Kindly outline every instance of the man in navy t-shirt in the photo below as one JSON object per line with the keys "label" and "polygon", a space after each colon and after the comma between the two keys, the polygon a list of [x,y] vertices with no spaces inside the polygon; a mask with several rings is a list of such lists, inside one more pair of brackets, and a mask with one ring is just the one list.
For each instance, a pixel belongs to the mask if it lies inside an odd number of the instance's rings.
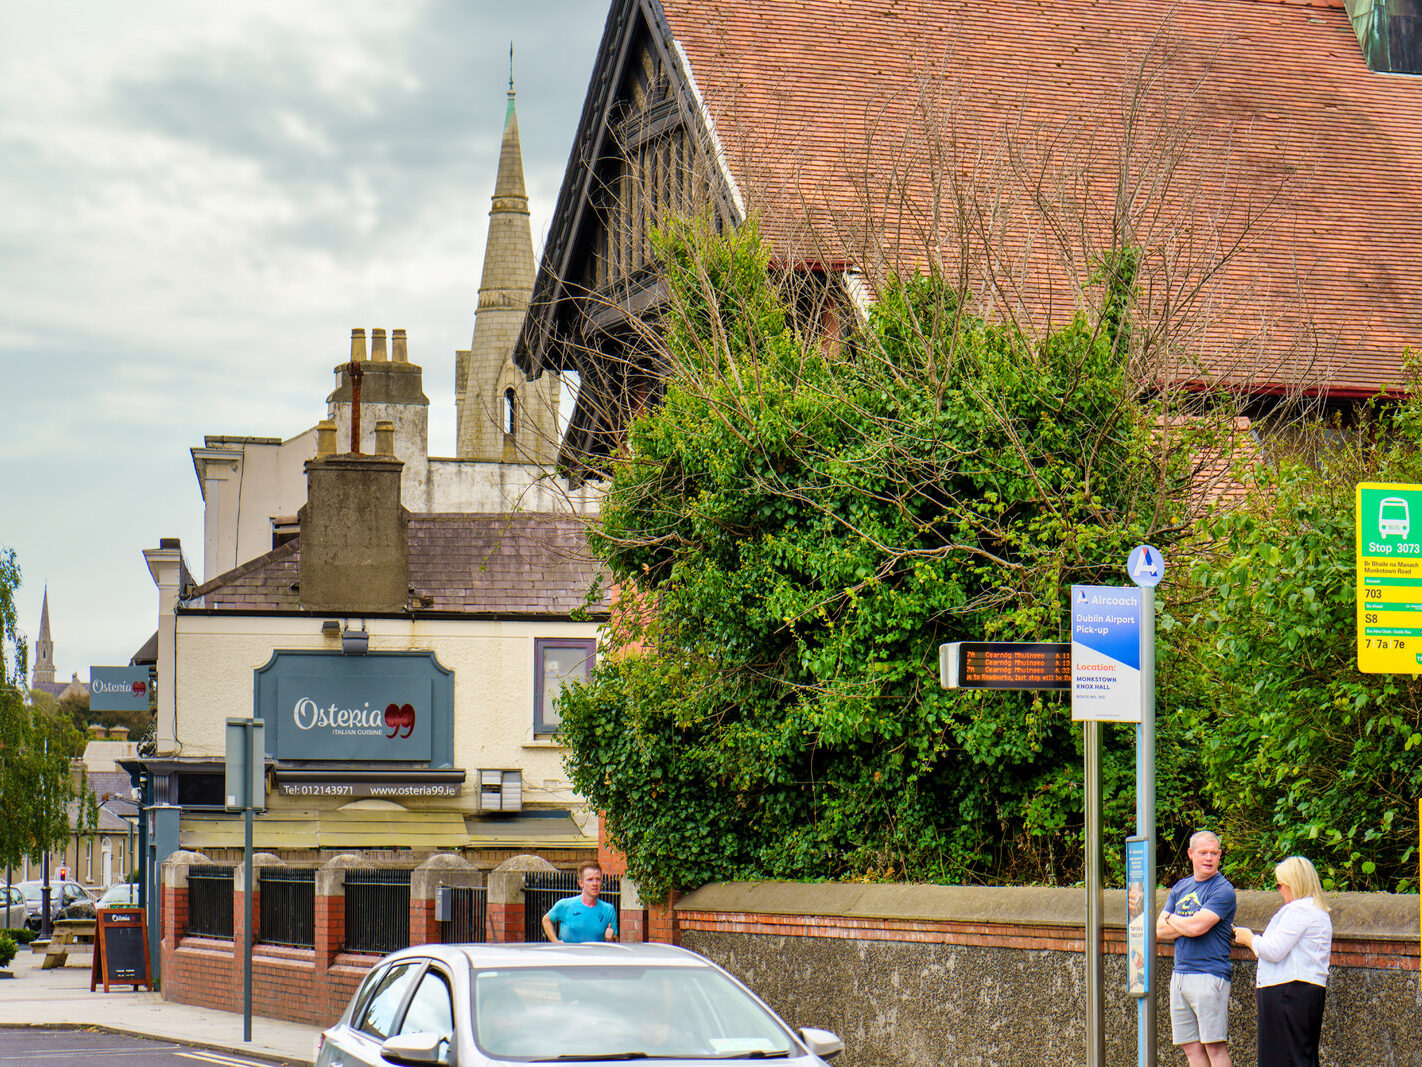
{"label": "man in navy t-shirt", "polygon": [[1181,1047],[1191,1067],[1233,1067],[1227,1048],[1228,1005],[1232,972],[1230,949],[1237,896],[1232,886],[1218,871],[1222,851],[1217,835],[1202,830],[1191,837],[1188,852],[1194,873],[1173,886],[1157,922],[1157,940],[1174,942],[1174,965],[1170,987],[1173,1042]]}
{"label": "man in navy t-shirt", "polygon": [[602,871],[597,864],[587,864],[582,869],[579,883],[580,895],[561,899],[543,916],[542,925],[548,940],[553,943],[574,943],[605,940],[616,941],[618,933],[616,909],[609,903],[598,899],[603,879]]}

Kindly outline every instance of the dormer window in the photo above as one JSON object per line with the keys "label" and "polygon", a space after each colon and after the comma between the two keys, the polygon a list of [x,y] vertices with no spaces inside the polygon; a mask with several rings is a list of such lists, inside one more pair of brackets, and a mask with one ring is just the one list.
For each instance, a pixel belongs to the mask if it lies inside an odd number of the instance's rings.
{"label": "dormer window", "polygon": [[1422,0],[1347,0],[1346,9],[1368,66],[1373,71],[1379,73],[1422,74]]}

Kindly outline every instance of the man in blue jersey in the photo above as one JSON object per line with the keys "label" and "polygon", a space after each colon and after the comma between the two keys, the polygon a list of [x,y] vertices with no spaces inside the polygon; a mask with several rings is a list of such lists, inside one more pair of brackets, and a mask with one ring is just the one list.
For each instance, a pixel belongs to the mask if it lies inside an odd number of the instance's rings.
{"label": "man in blue jersey", "polygon": [[579,883],[580,895],[561,899],[543,916],[542,925],[548,940],[553,943],[573,943],[617,940],[618,930],[616,910],[610,903],[598,900],[604,875],[597,864],[586,864],[582,869]]}
{"label": "man in blue jersey", "polygon": [[1218,871],[1222,851],[1217,835],[1202,830],[1191,837],[1188,851],[1193,873],[1173,886],[1157,922],[1157,940],[1174,942],[1174,965],[1170,986],[1173,1042],[1181,1047],[1191,1067],[1233,1067],[1227,1048],[1228,1006],[1232,972],[1230,949],[1236,905],[1235,889]]}

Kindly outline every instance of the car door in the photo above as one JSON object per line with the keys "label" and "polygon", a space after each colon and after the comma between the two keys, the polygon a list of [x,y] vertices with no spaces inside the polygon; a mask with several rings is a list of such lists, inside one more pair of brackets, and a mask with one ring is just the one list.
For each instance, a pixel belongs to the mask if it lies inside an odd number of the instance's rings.
{"label": "car door", "polygon": [[11,886],[8,890],[6,906],[5,929],[17,929],[23,926],[26,915],[26,911],[23,895],[20,890]]}
{"label": "car door", "polygon": [[431,962],[419,979],[406,1004],[400,1020],[391,1036],[405,1036],[419,1034],[437,1034],[442,1040],[442,1055],[436,1062],[446,1064],[454,1062],[458,1041],[456,1033],[456,1018],[453,1008],[452,982],[436,963]]}
{"label": "car door", "polygon": [[324,1067],[354,1067],[358,1065],[385,1067],[386,1063],[379,1051],[380,1046],[396,1028],[412,989],[428,963],[425,958],[401,958],[373,971],[354,1003],[348,1023],[331,1029],[323,1047],[320,1062]]}

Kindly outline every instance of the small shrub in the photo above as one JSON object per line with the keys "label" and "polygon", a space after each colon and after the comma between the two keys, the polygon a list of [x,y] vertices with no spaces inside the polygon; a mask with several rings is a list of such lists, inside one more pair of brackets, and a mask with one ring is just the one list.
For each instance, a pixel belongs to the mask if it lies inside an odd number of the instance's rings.
{"label": "small shrub", "polygon": [[11,963],[17,955],[18,949],[16,941],[6,933],[0,933],[0,968],[8,968]]}
{"label": "small shrub", "polygon": [[20,945],[27,945],[38,937],[38,932],[27,928],[20,928],[18,929],[9,929],[0,932],[8,936]]}

